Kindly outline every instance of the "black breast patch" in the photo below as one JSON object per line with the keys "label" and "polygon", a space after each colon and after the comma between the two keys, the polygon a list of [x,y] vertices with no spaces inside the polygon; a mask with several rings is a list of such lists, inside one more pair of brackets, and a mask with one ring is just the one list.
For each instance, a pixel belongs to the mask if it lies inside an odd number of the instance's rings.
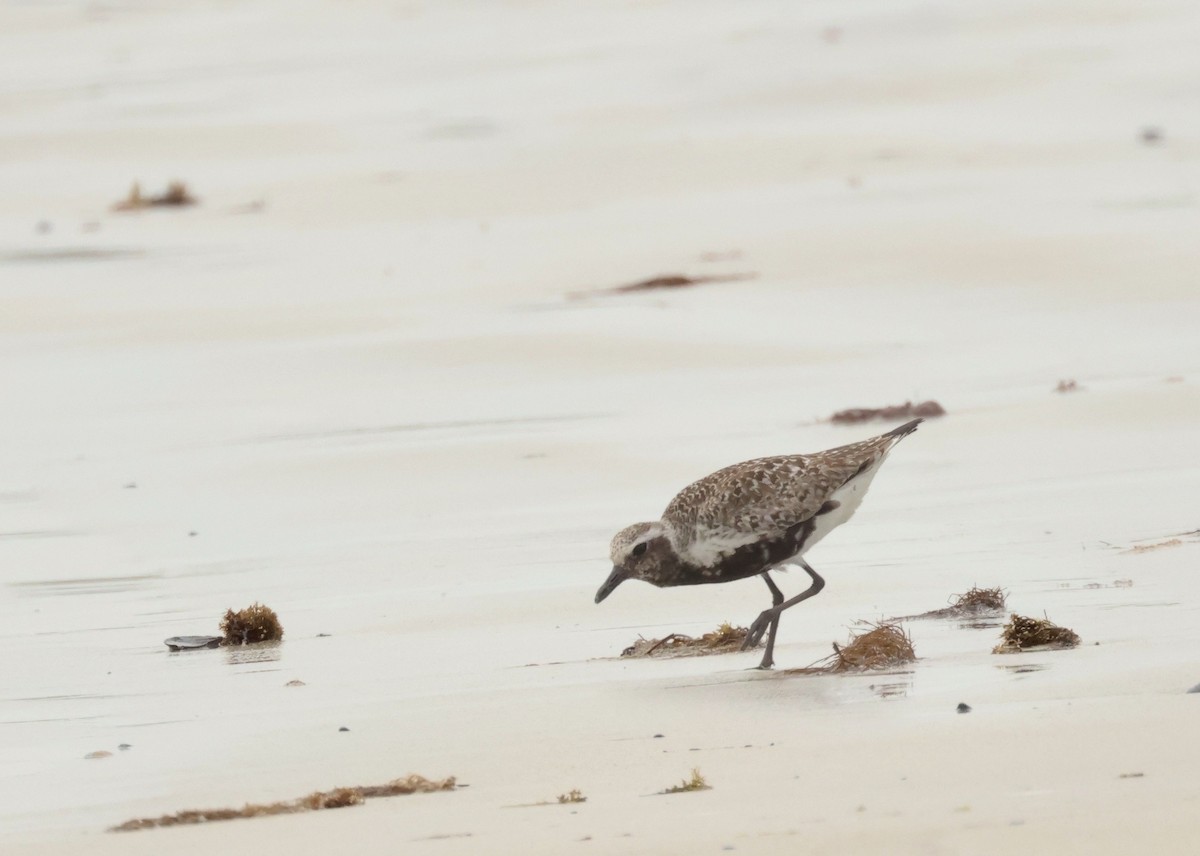
{"label": "black breast patch", "polygon": [[[751,577],[787,560],[799,553],[815,527],[815,520],[811,518],[789,528],[779,537],[772,539],[764,539],[741,546],[711,567],[687,566],[687,572],[668,585],[691,585],[727,582]],[[826,513],[830,510],[823,507],[819,513]],[[825,503],[834,507],[838,503]]]}

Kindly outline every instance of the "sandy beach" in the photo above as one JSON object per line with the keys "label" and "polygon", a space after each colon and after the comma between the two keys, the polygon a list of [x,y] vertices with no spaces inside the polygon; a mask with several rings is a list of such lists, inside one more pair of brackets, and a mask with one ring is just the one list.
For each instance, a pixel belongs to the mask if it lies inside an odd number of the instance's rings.
{"label": "sandy beach", "polygon": [[[115,2],[0,2],[0,733],[0,850],[8,856],[258,853],[706,854],[1192,853],[1200,801],[1200,743],[1200,540],[1200,109],[1200,10],[1194,2],[686,3]],[[835,410],[929,399],[947,408],[894,451],[856,517],[806,555],[829,581],[824,593],[783,616],[774,672],[756,671],[759,653],[634,661],[618,655],[637,639],[750,623],[770,601],[759,580],[664,590],[630,581],[597,607],[613,532],[657,515],[684,484],[734,461],[852,443],[896,424],[831,425]],[[920,614],[975,585],[1003,587],[1011,610],[1071,626],[1084,640],[1077,649],[993,655],[1001,622],[906,621],[919,661],[884,674],[789,675],[828,654],[857,622]],[[131,818],[286,799],[415,774],[459,781],[453,792],[376,799],[346,809],[125,833],[106,830]],[[223,611],[258,601],[277,610],[287,633],[280,645],[169,653],[164,637],[214,633]],[[196,205],[114,212],[136,181],[147,196],[184,181]],[[612,294],[620,286],[669,274],[714,280],[690,287]],[[661,796],[698,767],[711,790]],[[784,592],[799,592],[804,574],[783,573]]]}

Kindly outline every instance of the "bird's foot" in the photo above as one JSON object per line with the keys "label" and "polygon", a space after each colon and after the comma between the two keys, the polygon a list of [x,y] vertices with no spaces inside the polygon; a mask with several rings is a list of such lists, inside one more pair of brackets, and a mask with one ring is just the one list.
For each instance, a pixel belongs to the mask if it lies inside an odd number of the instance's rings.
{"label": "bird's foot", "polygon": [[740,650],[748,650],[755,647],[762,641],[763,637],[769,629],[773,620],[777,619],[777,612],[773,609],[769,609],[762,612],[752,624],[742,645]]}

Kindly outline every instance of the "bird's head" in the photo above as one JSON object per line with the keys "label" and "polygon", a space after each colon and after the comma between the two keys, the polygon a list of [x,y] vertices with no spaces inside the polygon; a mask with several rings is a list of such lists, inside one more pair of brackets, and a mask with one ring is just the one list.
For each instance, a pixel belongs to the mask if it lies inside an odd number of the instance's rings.
{"label": "bird's head", "polygon": [[645,522],[631,525],[617,533],[612,540],[610,547],[610,557],[613,564],[613,571],[597,592],[595,602],[600,603],[622,582],[628,579],[641,579],[655,584],[659,577],[674,561],[674,553],[665,529],[660,522]]}

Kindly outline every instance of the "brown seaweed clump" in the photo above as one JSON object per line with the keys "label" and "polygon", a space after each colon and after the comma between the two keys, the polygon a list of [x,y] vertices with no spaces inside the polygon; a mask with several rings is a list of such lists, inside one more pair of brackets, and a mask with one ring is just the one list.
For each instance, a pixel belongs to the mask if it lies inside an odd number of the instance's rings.
{"label": "brown seaweed clump", "polygon": [[506,808],[526,808],[543,807],[556,805],[575,804],[587,802],[587,797],[578,789],[572,789],[564,794],[559,794],[555,800],[545,800],[529,803],[525,803],[503,806]]}
{"label": "brown seaweed clump", "polygon": [[1149,552],[1164,548],[1168,548],[1197,543],[1195,539],[1200,538],[1200,529],[1177,533],[1162,540],[1146,543],[1149,539],[1141,543],[1135,544],[1120,552],[1127,554],[1136,554]]}
{"label": "brown seaweed clump", "polygon": [[248,607],[238,611],[228,609],[220,624],[220,629],[224,635],[223,645],[240,645],[268,641],[276,641],[282,639],[284,631],[276,613],[270,608],[257,602]]}
{"label": "brown seaweed clump", "polygon": [[876,624],[867,623],[868,630],[853,635],[845,646],[833,645],[834,651],[827,671],[838,672],[875,670],[891,668],[913,662],[917,659],[909,636],[899,623],[884,622]]}
{"label": "brown seaweed clump", "polygon": [[690,778],[684,780],[678,785],[669,787],[658,793],[663,794],[672,794],[706,790],[711,789],[711,787],[706,781],[700,772],[698,768],[693,768]]}
{"label": "brown seaweed clump", "polygon": [[917,661],[911,639],[896,618],[882,622],[858,622],[867,629],[857,632],[852,632],[849,641],[843,646],[833,643],[833,653],[807,667],[785,670],[784,675],[810,675],[891,669]]}
{"label": "brown seaweed clump", "polygon": [[993,653],[1015,653],[1037,648],[1073,648],[1080,644],[1080,637],[1072,630],[1055,624],[1048,619],[1037,619],[1018,615],[1013,613],[1002,631],[1000,644],[993,649]]}
{"label": "brown seaweed clump", "polygon": [[257,817],[331,809],[360,805],[368,798],[454,790],[456,779],[452,777],[442,780],[431,780],[419,775],[411,775],[382,785],[338,788],[324,792],[315,792],[297,799],[266,804],[248,804],[239,809],[187,810],[155,818],[132,819],[110,829],[110,831],[132,831],[151,828],[195,824],[215,821]]}
{"label": "brown seaweed clump", "polygon": [[931,418],[945,415],[946,411],[937,401],[929,400],[914,405],[910,400],[903,404],[878,408],[851,408],[835,412],[829,420],[836,424],[856,424],[869,421],[888,421],[918,417]]}
{"label": "brown seaweed clump", "polygon": [[1136,544],[1121,552],[1133,554],[1149,552],[1166,547],[1182,546],[1185,543],[1179,538],[1171,538],[1171,539],[1159,542],[1146,544]]}
{"label": "brown seaweed clump", "polygon": [[364,786],[358,788],[364,798],[388,797],[400,795],[409,795],[417,793],[428,793],[454,790],[456,786],[456,777],[451,777],[441,780],[430,780],[420,775],[412,774],[406,777],[396,779],[382,785]]}
{"label": "brown seaweed clump", "polygon": [[970,618],[1001,613],[1006,609],[1006,595],[1001,587],[987,588],[971,587],[967,592],[954,596],[950,605],[944,608],[927,612],[911,617],[916,619],[951,618]]}
{"label": "brown seaweed clump", "polygon": [[190,194],[185,184],[179,181],[172,181],[163,194],[156,196],[143,196],[138,183],[134,183],[127,198],[113,205],[113,211],[127,211],[140,210],[152,207],[180,207],[196,204],[198,200]]}
{"label": "brown seaweed clump", "polygon": [[715,630],[696,638],[681,634],[671,634],[661,639],[648,639],[640,638],[632,645],[622,651],[621,657],[684,656],[699,656],[739,651],[748,634],[748,629],[744,627],[735,627],[726,621]]}
{"label": "brown seaweed clump", "polygon": [[956,611],[972,615],[989,612],[1003,610],[1006,606],[1006,598],[1003,590],[999,587],[983,589],[974,586],[962,595],[957,595],[956,600],[950,607]]}

